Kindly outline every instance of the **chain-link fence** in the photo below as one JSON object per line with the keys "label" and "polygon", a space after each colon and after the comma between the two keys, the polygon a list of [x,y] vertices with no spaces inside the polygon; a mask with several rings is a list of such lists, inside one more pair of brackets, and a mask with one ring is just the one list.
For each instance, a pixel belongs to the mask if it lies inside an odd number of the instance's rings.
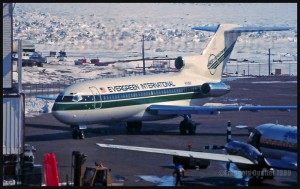
{"label": "chain-link fence", "polygon": [[[74,79],[70,80],[63,80],[59,82],[48,84],[41,84],[43,83],[35,84],[22,84],[23,91],[27,97],[31,98],[39,95],[42,96],[55,97],[61,92],[68,86],[72,84],[84,81],[84,79]],[[242,62],[240,63],[228,63],[224,70],[224,74],[231,76],[264,76],[269,75],[269,63],[253,63],[249,62],[249,63]],[[271,75],[290,75],[297,76],[297,63],[288,63],[272,63],[270,69]],[[123,74],[117,75],[108,75],[93,79],[105,78],[128,77],[138,75],[142,75],[142,72],[134,72],[132,73]],[[162,73],[161,71],[156,73]]]}
{"label": "chain-link fence", "polygon": [[297,62],[272,63],[270,65],[270,69],[268,63],[262,63],[242,62],[238,62],[236,63],[227,63],[225,68],[224,70],[224,74],[232,75],[255,76],[264,76],[269,75],[269,71],[270,71],[270,75],[291,75],[296,76],[297,74]]}

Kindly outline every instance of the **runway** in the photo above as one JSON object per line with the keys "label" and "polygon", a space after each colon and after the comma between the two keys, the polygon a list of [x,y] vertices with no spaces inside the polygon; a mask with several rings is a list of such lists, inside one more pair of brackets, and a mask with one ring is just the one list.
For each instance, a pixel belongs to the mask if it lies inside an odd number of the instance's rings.
{"label": "runway", "polygon": [[[111,173],[114,181],[123,181],[125,186],[170,186],[174,185],[174,178],[172,174],[174,167],[171,156],[139,152],[101,148],[96,145],[96,143],[103,143],[174,149],[183,150],[187,149],[187,144],[192,144],[192,150],[210,152],[204,149],[204,146],[213,144],[216,145],[224,145],[226,141],[226,129],[227,121],[230,120],[232,125],[232,139],[246,141],[248,134],[247,130],[239,130],[233,127],[236,125],[245,125],[253,127],[265,123],[278,123],[284,125],[297,125],[297,111],[286,112],[274,110],[270,111],[252,112],[223,112],[218,115],[193,115],[192,119],[199,124],[195,135],[179,135],[178,126],[182,118],[178,117],[173,119],[161,121],[147,122],[143,122],[143,127],[141,133],[135,134],[128,134],[125,129],[125,123],[101,124],[88,126],[85,140],[72,140],[70,127],[57,121],[51,114],[45,114],[35,117],[29,117],[25,119],[25,142],[34,146],[37,150],[35,154],[35,164],[43,164],[43,155],[46,153],[54,153],[56,156],[60,182],[65,183],[67,175],[71,178],[72,151],[79,151],[87,155],[86,166],[93,167],[95,162],[101,162],[106,166],[111,168]],[[269,77],[246,78],[235,80],[224,81],[231,86],[231,92],[224,96],[213,99],[211,102],[216,103],[231,103],[259,105],[297,105],[297,77],[283,76],[273,76]],[[225,164],[219,162],[211,161],[211,165],[206,169],[190,169],[186,170],[186,176],[183,180],[185,186],[247,186],[247,179],[243,178],[237,174],[226,175],[224,172]],[[297,173],[293,172],[287,175],[281,175],[278,173],[273,180],[265,180],[263,185],[297,186]],[[222,150],[217,150],[213,153],[222,153]]]}

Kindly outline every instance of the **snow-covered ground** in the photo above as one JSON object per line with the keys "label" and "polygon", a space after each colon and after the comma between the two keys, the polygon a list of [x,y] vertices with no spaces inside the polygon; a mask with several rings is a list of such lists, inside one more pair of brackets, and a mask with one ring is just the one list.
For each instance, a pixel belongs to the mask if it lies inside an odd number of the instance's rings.
{"label": "snow-covered ground", "polygon": [[[201,53],[214,33],[191,30],[196,26],[216,25],[222,23],[232,23],[244,26],[284,26],[293,27],[291,31],[250,33],[243,34],[239,39],[232,53],[231,58],[267,63],[268,58],[266,54],[271,47],[272,59],[297,61],[297,3],[291,3],[199,3],[162,3],[92,3],[79,4],[75,3],[17,3],[14,8],[13,25],[13,39],[29,40],[36,45],[36,51],[42,52],[44,56],[49,54],[50,50],[58,52],[64,49],[67,53],[67,59],[63,62],[54,61],[41,67],[22,67],[22,83],[48,83],[60,81],[64,79],[70,80],[75,79],[91,79],[102,76],[108,73],[117,74],[124,74],[126,69],[142,65],[142,62],[120,63],[103,67],[90,65],[74,66],[74,60],[84,57],[88,59],[98,58],[102,61],[106,61],[130,59],[137,59],[142,57],[141,43],[142,35],[145,35],[145,57],[167,56],[171,57],[195,55]],[[44,105],[38,105],[44,100],[27,99],[25,108],[30,112],[39,112]],[[14,80],[17,80],[17,74],[14,72]],[[286,69],[295,69],[295,65]]]}
{"label": "snow-covered ground", "polygon": [[259,59],[260,54],[265,53],[270,47],[277,54],[289,54],[293,57],[297,56],[297,4],[269,3],[262,4],[258,3],[219,3],[215,4],[181,3],[176,4],[162,3],[100,3],[92,4],[86,3],[82,4],[70,3],[64,4],[58,3],[16,3],[14,11],[14,39],[25,39],[36,43],[36,50],[48,55],[50,51],[58,51],[64,48],[69,55],[74,57],[99,58],[104,61],[109,60],[122,59],[130,57],[141,57],[141,43],[142,35],[145,35],[145,50],[146,56],[156,56],[165,55],[174,56],[201,53],[213,34],[208,32],[194,31],[191,27],[207,25],[216,25],[220,23],[232,23],[247,26],[283,26],[294,27],[292,31],[280,32],[251,33],[241,36],[231,57],[237,58]]}

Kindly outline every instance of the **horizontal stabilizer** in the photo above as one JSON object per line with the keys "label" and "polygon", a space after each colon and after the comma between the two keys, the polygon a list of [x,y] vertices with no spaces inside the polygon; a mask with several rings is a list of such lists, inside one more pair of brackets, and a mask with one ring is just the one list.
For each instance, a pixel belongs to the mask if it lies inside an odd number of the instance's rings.
{"label": "horizontal stabilizer", "polygon": [[191,29],[198,30],[207,31],[212,32],[216,32],[218,30],[219,26],[204,26],[202,27],[194,27]]}
{"label": "horizontal stabilizer", "polygon": [[[246,32],[252,32],[269,31],[283,31],[293,29],[292,27],[238,27],[231,29],[225,31],[227,32],[237,33]],[[219,26],[203,26],[201,27],[194,27],[191,29],[198,30],[199,30],[211,32],[216,32],[218,30]]]}
{"label": "horizontal stabilizer", "polygon": [[222,154],[211,153],[199,152],[191,151],[175,150],[167,149],[151,148],[145,147],[129,146],[121,145],[103,144],[97,143],[98,146],[106,148],[110,148],[128,150],[145,152],[162,154],[169,155],[175,155],[185,157],[190,157],[195,158],[212,160],[229,162],[247,164],[254,164],[253,162],[241,156]]}
{"label": "horizontal stabilizer", "polygon": [[290,27],[237,27],[239,28],[232,29],[227,32],[252,32],[267,31],[283,31],[293,29]]}

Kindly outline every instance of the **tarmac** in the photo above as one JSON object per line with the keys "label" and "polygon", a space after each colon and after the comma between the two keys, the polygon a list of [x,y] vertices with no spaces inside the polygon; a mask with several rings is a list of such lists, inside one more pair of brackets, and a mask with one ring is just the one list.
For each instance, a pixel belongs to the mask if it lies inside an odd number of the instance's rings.
{"label": "tarmac", "polygon": [[[192,150],[216,153],[223,153],[223,150],[208,151],[203,148],[207,145],[224,145],[226,142],[226,127],[229,120],[231,121],[232,129],[232,139],[244,141],[248,139],[248,130],[234,128],[237,125],[245,125],[253,127],[266,123],[276,123],[284,125],[292,125],[297,126],[297,111],[282,111],[274,110],[270,111],[251,112],[249,111],[233,112],[222,112],[216,115],[192,115],[192,119],[198,123],[195,135],[180,135],[178,127],[182,117],[161,121],[143,122],[143,127],[141,133],[131,134],[126,133],[125,123],[97,124],[89,126],[85,133],[85,140],[74,140],[71,136],[71,130],[69,126],[59,122],[49,113],[34,117],[25,117],[25,142],[34,146],[37,150],[35,153],[35,164],[43,164],[44,160],[42,156],[46,153],[54,153],[56,157],[60,183],[72,182],[74,170],[72,170],[72,151],[79,151],[87,156],[84,166],[93,167],[95,162],[101,162],[106,166],[111,168],[111,174],[114,182],[123,182],[125,186],[174,186],[175,177],[172,174],[174,170],[174,166],[172,162],[172,156],[140,152],[112,149],[98,147],[95,143],[101,143],[127,145],[171,149],[186,150],[188,144],[192,144]],[[231,92],[221,97],[214,98],[211,102],[216,103],[231,103],[261,105],[297,105],[297,76],[270,76],[268,77],[244,78],[235,80],[229,79],[225,82],[231,86]],[[242,178],[239,172],[233,171],[234,174],[225,174],[225,163],[215,161],[211,161],[210,166],[206,169],[187,169],[183,178],[184,186],[248,186],[247,178]],[[265,180],[262,185],[269,186],[277,185],[282,186],[294,186],[298,185],[297,178],[297,172],[291,172],[284,174],[279,170],[273,180]]]}

